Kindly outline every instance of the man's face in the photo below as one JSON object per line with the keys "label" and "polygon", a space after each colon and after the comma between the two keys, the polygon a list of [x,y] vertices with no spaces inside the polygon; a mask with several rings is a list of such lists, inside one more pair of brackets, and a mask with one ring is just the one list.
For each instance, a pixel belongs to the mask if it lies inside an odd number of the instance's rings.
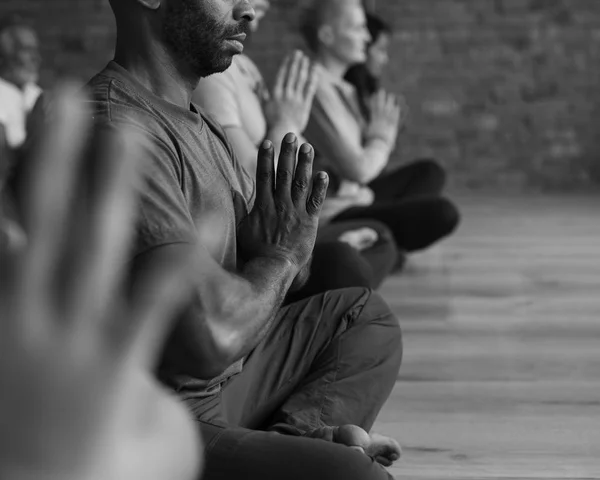
{"label": "man's face", "polygon": [[270,8],[270,0],[251,0],[251,3],[255,11],[256,16],[254,20],[250,24],[250,28],[252,32],[256,32],[258,30],[260,22],[264,17],[267,13]]}
{"label": "man's face", "polygon": [[249,23],[254,17],[254,12],[247,0],[168,0],[165,4],[165,11],[162,32],[164,41],[179,60],[185,63],[196,75],[203,77],[225,71],[231,64],[233,56],[242,52],[243,48],[242,43],[249,32]]}
{"label": "man's face", "polygon": [[329,48],[335,56],[348,65],[362,63],[366,61],[366,54],[367,46],[370,41],[370,36],[367,26],[366,14],[361,6],[357,5],[349,5],[340,10],[338,19],[330,24],[333,34]]}
{"label": "man's face", "polygon": [[34,31],[26,27],[14,27],[6,30],[0,37],[0,68],[4,77],[16,85],[22,87],[29,83],[36,83],[39,78],[39,72],[41,61],[38,38]]}

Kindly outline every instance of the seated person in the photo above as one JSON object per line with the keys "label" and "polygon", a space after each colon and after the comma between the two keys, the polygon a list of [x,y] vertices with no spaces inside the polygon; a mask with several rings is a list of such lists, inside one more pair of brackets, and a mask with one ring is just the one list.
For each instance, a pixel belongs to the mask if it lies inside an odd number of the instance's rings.
{"label": "seated person", "polygon": [[11,17],[0,23],[0,121],[4,126],[7,144],[11,150],[18,150],[26,140],[26,127],[28,114],[32,111],[41,93],[41,89],[37,84],[39,76],[40,63],[39,44],[35,31],[25,22],[17,17]]}
{"label": "seated person", "polygon": [[[328,179],[324,172],[312,173],[313,151],[307,143],[299,149],[295,135],[286,135],[276,169],[272,142],[265,141],[258,152],[256,183],[238,163],[221,127],[202,114],[190,100],[200,78],[228,69],[235,54],[242,52],[244,36],[255,13],[246,0],[111,0],[118,30],[115,60],[90,81],[96,132],[119,131],[128,127],[148,138],[144,154],[145,180],[139,184],[140,196],[135,249],[130,253],[133,287],[141,274],[162,269],[194,252],[201,264],[190,275],[194,293],[171,332],[158,370],[161,379],[181,396],[196,418],[206,446],[204,479],[259,479],[322,480],[341,477],[347,480],[392,479],[384,467],[400,457],[400,448],[395,440],[368,433],[395,384],[402,355],[401,331],[397,320],[380,296],[367,289],[356,288],[332,291],[281,307],[289,289],[301,285],[313,248]],[[197,223],[208,213],[219,217],[223,224],[220,242],[206,243]]]}
{"label": "seated person", "polygon": [[366,49],[370,39],[364,10],[360,0],[314,0],[306,9],[302,27],[302,33],[320,68],[319,84],[305,135],[315,148],[319,166],[326,168],[332,177],[333,187],[328,200],[334,206],[330,209],[334,222],[360,218],[374,219],[385,223],[392,231],[399,248],[409,252],[424,249],[453,232],[457,225],[459,216],[456,208],[451,202],[437,194],[425,194],[413,186],[413,182],[421,183],[419,179],[397,172],[382,176],[395,145],[400,125],[401,109],[395,97],[380,90],[371,100],[368,121],[364,117],[355,87],[343,79],[350,66],[366,61]]}
{"label": "seated person", "polygon": [[[231,67],[221,74],[213,75],[201,80],[193,96],[193,101],[213,117],[224,129],[241,164],[252,175],[256,170],[256,157],[261,143],[266,137],[274,143],[276,156],[280,149],[280,141],[287,132],[293,132],[299,137],[305,128],[314,95],[316,80],[307,58],[299,51],[285,59],[279,72],[273,94],[268,91],[264,80],[257,67],[248,56],[242,54],[234,57]],[[325,221],[321,222],[309,280],[303,289],[292,296],[293,300],[330,290],[354,286],[377,288],[391,271],[397,262],[397,251],[393,237],[385,225],[375,221],[359,220],[327,225]],[[268,11],[269,2],[265,0],[254,0],[252,3],[258,17],[250,24],[252,33],[258,29],[259,21]]]}
{"label": "seated person", "polygon": [[[389,62],[389,47],[392,35],[392,29],[382,19],[370,13],[367,13],[367,25],[371,39],[367,49],[367,59],[365,63],[352,66],[345,75],[345,80],[355,87],[363,116],[366,122],[370,121],[371,116],[370,105],[374,97],[380,90],[381,78]],[[379,192],[385,188],[384,182],[391,186],[395,184],[397,189],[402,184],[402,194],[400,198],[432,196],[438,196],[442,194],[446,181],[446,173],[441,165],[433,160],[422,159],[410,163],[400,168],[394,168],[394,174],[384,176],[384,180],[379,182],[375,179],[375,190]],[[401,114],[406,114],[407,109],[402,109]],[[401,129],[406,123],[401,120]],[[394,182],[389,181],[393,178]]]}

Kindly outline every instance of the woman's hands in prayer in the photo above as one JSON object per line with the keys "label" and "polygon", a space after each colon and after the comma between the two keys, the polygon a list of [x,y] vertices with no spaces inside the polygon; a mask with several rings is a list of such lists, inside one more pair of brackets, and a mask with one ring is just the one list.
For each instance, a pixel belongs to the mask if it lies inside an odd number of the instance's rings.
{"label": "woman's hands in prayer", "polygon": [[308,57],[300,51],[296,51],[285,59],[279,70],[271,97],[265,105],[264,110],[270,131],[285,132],[292,132],[298,135],[304,131],[307,125],[317,87],[317,74]]}
{"label": "woman's hands in prayer", "polygon": [[390,146],[395,144],[401,124],[402,112],[401,104],[397,96],[381,90],[370,99],[369,105],[371,117],[366,134],[367,140],[380,139]]}

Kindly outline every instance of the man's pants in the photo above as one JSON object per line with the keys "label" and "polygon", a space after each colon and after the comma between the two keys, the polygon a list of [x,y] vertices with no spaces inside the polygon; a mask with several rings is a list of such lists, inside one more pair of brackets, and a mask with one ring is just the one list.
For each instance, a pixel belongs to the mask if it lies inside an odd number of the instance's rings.
{"label": "man's pants", "polygon": [[373,480],[391,478],[385,469],[363,454],[344,446],[316,439],[302,438],[304,434],[323,426],[358,425],[369,431],[395,383],[402,358],[402,339],[398,321],[380,297],[367,289],[356,288],[333,291],[298,302],[281,309],[274,325],[265,339],[247,359],[242,373],[230,380],[215,397],[191,407],[199,421],[205,444],[206,465],[203,479],[296,480]]}

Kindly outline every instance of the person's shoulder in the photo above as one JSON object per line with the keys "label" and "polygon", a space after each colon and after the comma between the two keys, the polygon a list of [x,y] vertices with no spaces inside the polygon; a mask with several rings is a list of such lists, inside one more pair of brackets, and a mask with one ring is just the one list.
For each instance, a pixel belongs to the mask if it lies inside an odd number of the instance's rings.
{"label": "person's shoulder", "polygon": [[258,66],[248,55],[242,54],[241,55],[235,56],[232,63],[232,66],[235,66],[241,73],[256,79],[262,80],[262,75]]}
{"label": "person's shoulder", "polygon": [[196,107],[210,133],[216,137],[224,146],[230,158],[232,159],[235,157],[234,150],[227,137],[225,130],[215,117],[202,108]]}
{"label": "person's shoulder", "polygon": [[136,94],[135,89],[131,88],[120,77],[115,75],[108,68],[95,75],[86,85],[90,101],[95,108],[110,115],[113,111],[124,110],[136,110],[145,113],[150,113],[151,111],[147,102],[141,97]]}
{"label": "person's shoulder", "polygon": [[120,128],[126,126],[143,131],[145,133],[164,140],[167,136],[165,130],[165,124],[148,101],[136,93],[134,89],[122,78],[107,68],[92,78],[87,85],[88,100],[95,125],[116,128]]}

